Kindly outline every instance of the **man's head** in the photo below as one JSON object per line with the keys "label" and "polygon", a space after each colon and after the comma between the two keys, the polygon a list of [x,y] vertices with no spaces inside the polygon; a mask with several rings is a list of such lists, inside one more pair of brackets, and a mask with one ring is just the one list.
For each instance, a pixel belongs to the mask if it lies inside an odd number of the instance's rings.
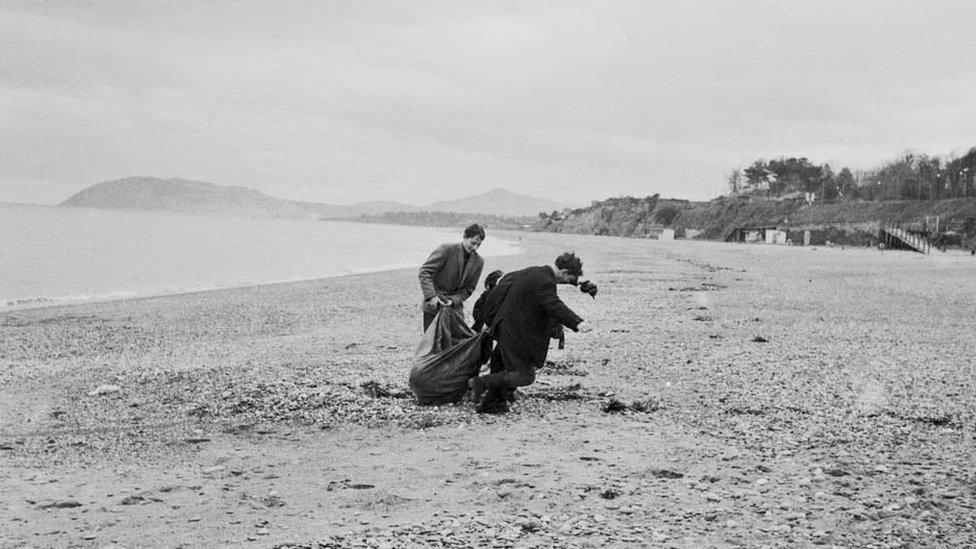
{"label": "man's head", "polygon": [[500,278],[502,277],[503,273],[501,270],[494,270],[486,276],[485,283],[485,288],[490,289],[494,288]]}
{"label": "man's head", "polygon": [[466,228],[463,235],[462,246],[466,252],[471,253],[475,251],[479,248],[485,237],[485,231],[479,224],[475,223]]}
{"label": "man's head", "polygon": [[580,259],[576,257],[574,253],[566,252],[557,257],[555,261],[557,283],[577,284],[579,277],[583,275],[582,267],[582,263]]}

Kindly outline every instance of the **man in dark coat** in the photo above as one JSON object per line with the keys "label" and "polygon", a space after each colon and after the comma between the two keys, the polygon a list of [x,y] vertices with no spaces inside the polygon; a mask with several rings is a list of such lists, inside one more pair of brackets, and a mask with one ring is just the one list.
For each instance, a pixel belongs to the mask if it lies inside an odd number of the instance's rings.
{"label": "man in dark coat", "polygon": [[490,412],[505,399],[505,394],[517,387],[530,385],[535,379],[535,369],[543,365],[547,356],[554,321],[575,331],[589,331],[589,326],[581,327],[583,320],[559,299],[556,284],[577,284],[582,272],[582,263],[574,254],[565,253],[557,257],[554,266],[530,267],[504,275],[490,294],[485,305],[489,331],[497,343],[491,357],[492,373],[471,379],[469,385],[477,412]]}
{"label": "man in dark coat", "polygon": [[425,332],[436,315],[439,307],[453,307],[463,312],[463,303],[475,290],[485,262],[477,251],[486,236],[483,228],[478,224],[473,224],[465,229],[461,243],[445,243],[436,248],[419,269],[419,281],[423,296],[423,324]]}
{"label": "man in dark coat", "polygon": [[500,270],[494,270],[486,276],[484,284],[486,288],[475,302],[472,308],[472,316],[474,320],[471,329],[478,333],[485,325],[485,304],[490,293],[504,273]]}

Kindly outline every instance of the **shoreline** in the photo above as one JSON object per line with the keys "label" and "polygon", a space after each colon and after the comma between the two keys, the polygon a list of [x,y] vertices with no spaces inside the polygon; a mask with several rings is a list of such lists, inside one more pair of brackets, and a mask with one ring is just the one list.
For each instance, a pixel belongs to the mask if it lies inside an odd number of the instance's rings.
{"label": "shoreline", "polygon": [[140,295],[129,295],[117,297],[100,296],[91,298],[72,299],[68,298],[56,299],[37,305],[26,304],[22,306],[16,305],[0,307],[0,314],[41,309],[81,307],[106,303],[147,300],[163,298],[173,298],[204,294],[228,292],[267,287],[320,282],[339,278],[365,276],[375,274],[413,269],[415,267],[403,265],[389,267],[308,278],[260,282],[231,286],[206,288]]}
{"label": "shoreline", "polygon": [[[410,227],[391,231],[390,226],[311,220],[227,218],[109,210],[39,206],[6,206],[2,211],[5,224],[0,232],[0,243],[9,264],[0,277],[0,309],[7,311],[245,287],[260,284],[275,284],[410,267],[421,262],[436,245],[461,238],[459,232],[452,234],[440,228]],[[482,248],[482,255],[517,253],[508,242],[497,240]]]}
{"label": "shoreline", "polygon": [[[422,257],[416,265],[401,265],[330,275],[305,278],[278,280],[237,285],[173,291],[169,292],[132,295],[124,295],[117,297],[100,296],[76,299],[68,298],[53,299],[41,298],[26,298],[15,301],[27,301],[31,303],[7,305],[0,306],[0,315],[27,311],[82,307],[107,303],[147,300],[246,290],[255,288],[306,284],[340,278],[366,276],[374,274],[415,269],[423,262]],[[892,257],[903,256],[912,260],[926,260],[936,262],[966,261],[972,254],[964,249],[933,252],[929,254],[921,254],[904,250],[892,250],[880,251],[875,248],[862,246],[791,246],[756,243],[733,243],[721,241],[680,239],[673,241],[663,241],[658,245],[667,246],[672,244],[696,246],[712,246],[732,250],[739,248],[747,252],[751,251],[760,255],[782,253],[788,250],[802,250],[808,252],[866,253]],[[504,230],[495,230],[506,234],[507,245],[519,248],[524,235],[541,235],[603,239],[616,239],[639,242],[660,242],[650,239],[640,239],[628,237],[567,233],[527,232]],[[524,249],[513,253],[505,253],[486,256],[486,273],[491,271],[487,267],[487,260],[493,258],[517,257],[525,254]]]}
{"label": "shoreline", "polygon": [[[112,302],[149,299],[238,290],[256,287],[306,283],[344,277],[366,275],[385,272],[419,268],[425,258],[419,256],[416,265],[403,263],[355,270],[328,275],[303,278],[273,280],[236,285],[207,287],[147,293],[125,293],[117,296],[112,293],[88,297],[76,297],[48,298],[44,297],[7,299],[5,305],[0,305],[0,315],[11,312],[62,307],[73,307]],[[503,251],[482,256],[486,259],[520,255],[524,253],[520,248],[520,238],[516,240],[510,236],[502,240]],[[438,227],[431,228],[442,229]]]}

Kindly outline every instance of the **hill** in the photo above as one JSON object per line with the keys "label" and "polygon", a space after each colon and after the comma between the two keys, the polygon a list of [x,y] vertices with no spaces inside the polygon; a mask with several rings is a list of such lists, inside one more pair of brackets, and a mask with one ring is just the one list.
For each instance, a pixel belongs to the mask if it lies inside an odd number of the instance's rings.
{"label": "hill", "polygon": [[472,213],[510,217],[534,216],[542,212],[560,211],[571,206],[567,203],[538,198],[511,192],[502,188],[495,188],[481,194],[455,200],[441,201],[425,206],[423,210],[446,212]]}
{"label": "hill", "polygon": [[643,198],[622,197],[593,202],[589,207],[548,214],[539,214],[536,225],[540,230],[554,232],[639,237],[646,237],[662,227],[671,225],[681,209],[689,207],[693,204],[687,200],[662,199],[657,194]]}
{"label": "hill", "polygon": [[222,186],[211,183],[177,178],[131,177],[94,184],[71,196],[59,205],[66,206],[205,214],[330,219],[349,219],[364,216],[379,216],[392,212],[429,212],[433,215],[417,215],[409,218],[409,224],[422,224],[424,219],[439,224],[437,212],[470,214],[516,218],[526,216],[534,216],[543,211],[562,210],[566,204],[513,193],[502,189],[493,189],[483,194],[455,200],[438,202],[424,207],[392,201],[369,201],[346,205],[289,200],[270,196],[253,189],[237,186]]}
{"label": "hill", "polygon": [[285,217],[313,217],[311,212],[294,202],[272,197],[250,188],[231,186],[221,186],[210,183],[176,178],[164,179],[149,177],[132,177],[95,184],[73,195],[59,205],[66,206],[89,207],[99,208],[179,212],[183,213]]}
{"label": "hill", "polygon": [[590,207],[549,214],[540,214],[534,223],[534,228],[541,231],[638,237],[648,237],[657,233],[663,227],[673,228],[678,236],[690,234],[702,239],[725,240],[738,228],[773,227],[786,231],[795,242],[803,239],[802,231],[811,231],[813,243],[821,244],[827,241],[850,244],[867,244],[877,239],[879,223],[898,224],[917,230],[934,231],[936,217],[943,237],[966,245],[976,237],[976,198],[963,198],[936,200],[843,201],[825,204],[809,204],[803,200],[764,199],[753,197],[724,197],[708,202],[691,202],[683,200],[662,199],[654,195],[646,198],[623,197],[594,202]]}
{"label": "hill", "polygon": [[405,211],[389,212],[348,218],[349,221],[369,223],[379,223],[405,225],[443,227],[465,227],[473,223],[479,223],[488,231],[495,229],[514,230],[524,230],[533,229],[538,218],[529,216],[520,217],[458,212],[448,212],[424,210],[420,211]]}
{"label": "hill", "polygon": [[882,222],[922,227],[928,217],[931,225],[939,218],[940,229],[967,232],[976,220],[976,198],[963,198],[931,200],[844,201],[825,204],[809,204],[801,200],[762,200],[724,197],[708,203],[699,204],[681,211],[672,224],[677,230],[690,229],[701,231],[701,238],[725,240],[735,228],[765,226],[774,226],[789,231],[827,231],[833,236],[825,238],[838,242],[861,243],[876,235],[877,223]]}
{"label": "hill", "polygon": [[338,205],[325,203],[305,202],[294,202],[298,205],[313,213],[318,219],[346,219],[366,215],[378,215],[387,212],[403,211],[410,212],[420,210],[418,206],[404,203],[388,201],[368,201],[345,205]]}
{"label": "hill", "polygon": [[163,211],[209,215],[227,215],[296,218],[344,218],[390,211],[401,211],[417,210],[418,206],[388,201],[363,202],[347,205],[295,201],[270,196],[253,189],[237,186],[220,186],[212,183],[175,178],[165,179],[150,177],[132,177],[98,183],[86,188],[65,200],[60,205],[67,206],[152,211]]}

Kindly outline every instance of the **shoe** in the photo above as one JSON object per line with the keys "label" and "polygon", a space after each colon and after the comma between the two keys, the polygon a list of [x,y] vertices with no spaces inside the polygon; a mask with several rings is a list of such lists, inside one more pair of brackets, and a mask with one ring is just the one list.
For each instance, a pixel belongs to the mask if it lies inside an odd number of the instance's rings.
{"label": "shoe", "polygon": [[509,404],[504,399],[496,398],[489,398],[491,397],[485,399],[481,406],[476,408],[476,412],[480,414],[503,414],[510,411]]}
{"label": "shoe", "polygon": [[470,392],[470,399],[476,408],[478,408],[486,393],[488,388],[484,382],[480,377],[476,376],[469,379],[468,381],[468,385]]}
{"label": "shoe", "polygon": [[483,395],[479,402],[476,403],[475,411],[480,414],[499,414],[509,412],[509,406],[502,391],[495,389],[489,388]]}

